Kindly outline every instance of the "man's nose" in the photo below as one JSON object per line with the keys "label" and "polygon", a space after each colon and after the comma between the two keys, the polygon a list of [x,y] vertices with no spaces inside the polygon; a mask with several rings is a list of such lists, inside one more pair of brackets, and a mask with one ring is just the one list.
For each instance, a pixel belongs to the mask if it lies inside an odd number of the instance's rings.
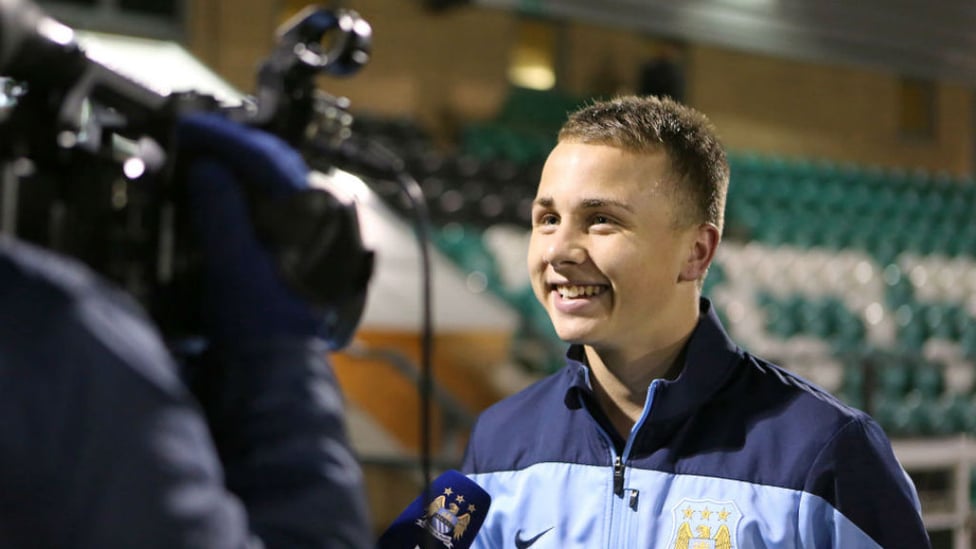
{"label": "man's nose", "polygon": [[543,258],[546,263],[556,266],[563,264],[577,264],[585,261],[587,254],[582,236],[575,233],[569,228],[564,226],[551,235],[551,238],[547,244]]}

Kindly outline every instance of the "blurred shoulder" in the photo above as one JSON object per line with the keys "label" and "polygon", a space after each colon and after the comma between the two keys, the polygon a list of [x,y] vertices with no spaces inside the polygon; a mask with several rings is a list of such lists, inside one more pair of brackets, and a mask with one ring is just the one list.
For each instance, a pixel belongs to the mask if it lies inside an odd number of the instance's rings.
{"label": "blurred shoulder", "polygon": [[7,236],[0,236],[0,345],[9,367],[25,364],[52,374],[57,371],[98,368],[103,375],[109,372],[139,372],[136,377],[175,390],[180,384],[172,358],[155,327],[138,304],[129,295],[78,260]]}

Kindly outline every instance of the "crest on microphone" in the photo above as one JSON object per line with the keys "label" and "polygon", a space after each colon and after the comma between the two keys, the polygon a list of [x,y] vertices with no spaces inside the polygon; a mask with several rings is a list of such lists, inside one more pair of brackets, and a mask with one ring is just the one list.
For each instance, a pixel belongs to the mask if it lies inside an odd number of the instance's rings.
{"label": "crest on microphone", "polygon": [[417,525],[426,529],[447,548],[453,548],[453,541],[461,539],[472,519],[473,515],[477,510],[475,505],[465,501],[464,494],[455,494],[452,488],[446,487],[442,494],[433,499],[427,506],[424,516],[416,521]]}

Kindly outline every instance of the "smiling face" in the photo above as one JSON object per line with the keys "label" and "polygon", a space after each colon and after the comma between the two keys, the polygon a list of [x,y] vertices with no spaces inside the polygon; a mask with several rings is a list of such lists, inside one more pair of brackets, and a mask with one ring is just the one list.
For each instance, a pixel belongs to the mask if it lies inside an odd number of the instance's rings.
{"label": "smiling face", "polygon": [[560,339],[635,356],[687,336],[698,318],[698,278],[703,275],[717,244],[717,230],[694,225],[678,229],[671,172],[665,152],[633,153],[607,145],[562,142],[554,148],[544,167],[533,210],[533,225],[527,261],[535,295],[546,309]]}

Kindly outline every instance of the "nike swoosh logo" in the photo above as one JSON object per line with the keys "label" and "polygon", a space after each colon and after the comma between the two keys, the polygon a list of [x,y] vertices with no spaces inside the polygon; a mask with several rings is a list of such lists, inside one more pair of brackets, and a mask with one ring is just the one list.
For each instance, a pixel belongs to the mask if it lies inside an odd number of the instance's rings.
{"label": "nike swoosh logo", "polygon": [[527,549],[535,543],[544,535],[554,528],[552,526],[533,537],[527,540],[523,540],[521,537],[521,529],[517,531],[515,539],[515,545],[517,549]]}

